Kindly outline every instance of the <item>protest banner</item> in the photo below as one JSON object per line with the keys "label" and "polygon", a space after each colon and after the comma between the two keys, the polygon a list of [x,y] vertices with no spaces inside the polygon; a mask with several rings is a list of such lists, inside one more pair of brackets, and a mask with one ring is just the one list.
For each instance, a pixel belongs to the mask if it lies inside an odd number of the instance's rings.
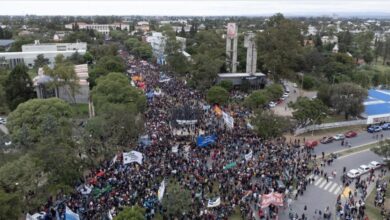
{"label": "protest banner", "polygon": [[142,165],[143,155],[143,154],[137,151],[133,151],[129,152],[123,153],[123,164],[127,164],[131,163],[136,162],[141,165]]}
{"label": "protest banner", "polygon": [[214,199],[210,199],[209,198],[207,207],[210,208],[219,206],[221,202],[220,197]]}
{"label": "protest banner", "polygon": [[215,142],[217,138],[216,135],[212,135],[208,136],[198,136],[197,139],[197,146],[202,147],[208,146],[209,145]]}

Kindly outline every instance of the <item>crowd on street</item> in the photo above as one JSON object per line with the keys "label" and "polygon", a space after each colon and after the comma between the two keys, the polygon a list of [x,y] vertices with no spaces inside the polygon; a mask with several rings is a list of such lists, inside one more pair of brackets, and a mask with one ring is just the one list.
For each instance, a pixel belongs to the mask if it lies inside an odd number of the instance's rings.
{"label": "crowd on street", "polygon": [[[133,70],[128,74],[130,79],[135,74],[141,75],[145,85],[145,93],[160,90],[161,94],[148,98],[148,107],[145,116],[145,136],[150,137],[150,144],[139,144],[130,148],[143,154],[142,164],[136,163],[124,164],[121,152],[117,152],[114,160],[107,160],[94,170],[77,185],[75,192],[69,195],[60,194],[55,198],[49,198],[44,210],[50,213],[50,208],[57,207],[57,216],[63,216],[67,206],[82,219],[112,219],[124,207],[138,205],[146,209],[145,219],[151,219],[160,214],[165,219],[226,219],[236,210],[240,209],[244,219],[275,219],[279,212],[287,210],[292,200],[302,196],[312,180],[306,178],[312,172],[322,173],[323,166],[330,163],[322,157],[323,162],[317,165],[316,158],[310,150],[299,145],[297,140],[286,141],[282,138],[270,141],[260,138],[248,125],[249,110],[242,107],[220,106],[223,111],[229,113],[234,119],[234,127],[229,128],[222,119],[205,100],[203,93],[187,86],[185,81],[171,76],[166,80],[161,81],[161,73],[158,66],[142,61],[131,61],[128,66]],[[166,194],[161,202],[157,196],[162,181],[166,182],[167,188],[176,181],[181,189],[190,191],[190,206],[179,213],[169,213],[163,199],[169,199],[172,195]],[[197,114],[195,126],[181,126],[174,128],[187,136],[173,132],[172,111],[184,105],[189,106],[193,109],[200,109],[202,114]],[[284,194],[284,207],[279,207],[272,204],[265,208],[260,206],[263,194],[278,192]],[[348,200],[349,209],[343,207],[344,215],[354,214],[360,215],[362,208],[361,200],[353,196]],[[205,147],[198,147],[195,138],[199,136],[216,135],[215,142]],[[208,201],[219,197],[220,204],[208,208]],[[304,214],[299,214],[293,219],[310,219]],[[363,190],[364,182],[355,183]],[[227,164],[235,164],[227,169]],[[173,151],[173,146],[178,149]]]}

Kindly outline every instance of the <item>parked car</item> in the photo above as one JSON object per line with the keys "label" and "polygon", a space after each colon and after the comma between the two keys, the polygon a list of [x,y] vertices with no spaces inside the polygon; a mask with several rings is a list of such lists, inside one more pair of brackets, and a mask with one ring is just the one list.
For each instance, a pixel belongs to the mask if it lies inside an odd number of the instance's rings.
{"label": "parked car", "polygon": [[350,138],[358,136],[356,135],[358,134],[354,131],[349,131],[345,133],[345,137]]}
{"label": "parked car", "polygon": [[360,171],[356,169],[351,169],[347,174],[348,177],[351,178],[355,178],[361,175],[362,174],[361,171]]}
{"label": "parked car", "polygon": [[6,124],[7,123],[7,119],[5,118],[1,118],[0,116],[0,124]]}
{"label": "parked car", "polygon": [[371,168],[376,169],[381,167],[382,165],[383,164],[376,161],[372,161],[367,165]]}
{"label": "parked car", "polygon": [[365,165],[361,165],[358,169],[362,174],[369,172],[371,168],[369,166]]}
{"label": "parked car", "polygon": [[268,105],[269,105],[270,108],[274,108],[276,105],[276,103],[271,101]]}
{"label": "parked car", "polygon": [[284,93],[282,97],[286,98],[290,96],[289,95],[288,93]]}
{"label": "parked car", "polygon": [[296,83],[293,83],[293,87],[296,88],[298,87]]}
{"label": "parked car", "polygon": [[5,146],[9,146],[13,143],[11,141],[7,141],[3,144],[5,144]]}
{"label": "parked car", "polygon": [[333,136],[334,140],[344,140],[345,138],[344,134],[335,134],[337,135]]}
{"label": "parked car", "polygon": [[367,132],[372,133],[376,132],[380,132],[382,129],[382,127],[377,125],[373,125],[375,126],[371,126],[367,128]]}
{"label": "parked car", "polygon": [[329,137],[326,136],[324,137],[320,140],[320,143],[325,144],[327,144],[333,142],[334,138],[329,136]]}
{"label": "parked car", "polygon": [[309,140],[305,142],[305,147],[309,148],[313,148],[318,145],[318,141],[314,140]]}
{"label": "parked car", "polygon": [[385,123],[381,125],[382,130],[389,130],[390,128],[390,123]]}

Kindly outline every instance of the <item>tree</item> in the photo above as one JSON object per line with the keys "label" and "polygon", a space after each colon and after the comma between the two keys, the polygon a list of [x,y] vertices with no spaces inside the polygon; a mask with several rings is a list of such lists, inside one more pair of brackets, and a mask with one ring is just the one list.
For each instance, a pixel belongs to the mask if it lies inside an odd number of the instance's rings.
{"label": "tree", "polygon": [[265,92],[269,100],[276,100],[280,98],[283,94],[283,87],[279,84],[275,84],[275,83],[270,85],[265,88]]}
{"label": "tree", "polygon": [[126,207],[113,219],[116,220],[144,220],[145,218],[145,210],[142,208],[138,206],[133,206],[131,207]]}
{"label": "tree", "polygon": [[44,66],[49,64],[49,59],[45,58],[43,54],[40,54],[36,57],[38,58],[34,60],[34,68],[37,68],[44,67]]}
{"label": "tree", "polygon": [[93,88],[96,84],[96,79],[102,76],[104,76],[111,72],[124,72],[126,68],[124,61],[119,57],[117,56],[104,56],[99,59],[96,64],[94,68],[90,71],[88,80],[90,84],[90,88]]}
{"label": "tree", "polygon": [[0,187],[0,219],[18,219],[20,216],[21,210],[22,212],[21,205],[20,197],[18,194],[12,193],[7,193],[3,190]]}
{"label": "tree", "polygon": [[346,120],[350,116],[358,117],[364,110],[363,102],[367,97],[367,90],[353,83],[346,83],[342,83],[332,86],[330,99],[331,105],[335,108],[338,113],[344,113]]}
{"label": "tree", "polygon": [[71,55],[71,56],[67,58],[67,60],[76,65],[80,64],[84,64],[86,62],[84,58],[85,56],[86,55],[82,55],[76,51],[76,52]]}
{"label": "tree", "polygon": [[290,105],[288,106],[294,108],[293,116],[297,121],[298,126],[306,126],[316,124],[321,124],[323,119],[325,118],[328,111],[328,108],[323,104],[321,100],[317,99],[311,100],[309,98],[305,97],[299,97],[295,103],[288,104]]}
{"label": "tree", "polygon": [[221,105],[226,104],[229,98],[229,94],[228,91],[220,86],[214,86],[210,88],[207,93],[207,101],[212,104],[217,104]]}
{"label": "tree", "polygon": [[233,88],[233,84],[232,81],[227,80],[224,80],[220,81],[218,85],[230,92]]}
{"label": "tree", "polygon": [[55,89],[56,98],[57,97],[59,97],[59,89],[61,88],[68,92],[68,95],[73,98],[73,102],[75,102],[75,97],[77,92],[78,94],[80,86],[78,80],[78,78],[75,71],[74,64],[68,61],[65,61],[63,55],[57,55],[55,59],[55,66],[52,70],[47,66],[44,67],[44,70],[45,74],[51,77],[52,81],[48,82],[48,87],[54,89]]}
{"label": "tree", "polygon": [[175,180],[172,180],[167,184],[165,196],[162,201],[162,206],[166,209],[169,216],[173,216],[177,217],[182,216],[183,213],[189,213],[191,202],[189,198],[191,198],[191,193],[188,189],[181,185]]}
{"label": "tree", "polygon": [[177,74],[180,76],[184,76],[189,70],[189,66],[190,64],[186,57],[180,52],[177,52],[173,54],[167,56],[166,60],[169,68],[172,72]]}
{"label": "tree", "polygon": [[126,48],[128,49],[130,53],[134,55],[138,58],[145,59],[145,60],[151,58],[153,55],[153,51],[151,45],[148,43],[140,41],[138,38],[135,38],[133,37],[126,40],[125,43]]}
{"label": "tree", "polygon": [[253,91],[245,100],[245,105],[250,108],[254,110],[258,108],[262,107],[269,101],[268,98],[267,93],[266,95],[264,91],[262,91],[256,90],[258,91]]}
{"label": "tree", "polygon": [[35,97],[35,94],[32,81],[27,73],[27,67],[19,64],[12,70],[8,77],[6,81],[5,88],[6,97],[8,106],[12,110],[16,109],[16,108],[19,104],[24,102],[30,99]]}
{"label": "tree", "polygon": [[378,147],[372,148],[372,151],[380,156],[385,157],[387,161],[387,166],[390,167],[390,159],[389,161],[390,155],[390,140],[386,139],[387,140],[383,141],[380,142]]}
{"label": "tree", "polygon": [[259,33],[257,37],[257,45],[260,62],[264,64],[262,68],[272,72],[273,76],[277,78],[286,76],[298,69],[297,60],[301,58],[302,50],[303,48],[300,42],[301,40],[301,31],[302,27],[297,22],[284,18],[282,14],[276,14],[270,18],[266,25],[265,31]]}
{"label": "tree", "polygon": [[254,125],[256,133],[261,137],[265,139],[274,138],[281,136],[283,133],[291,129],[292,125],[290,121],[287,117],[278,116],[273,113],[274,112],[262,110],[258,110],[255,114],[255,117],[251,119],[251,124]]}
{"label": "tree", "polygon": [[68,138],[71,134],[70,115],[71,117],[72,112],[69,104],[64,101],[57,98],[52,98],[48,99],[33,99],[19,105],[17,109],[9,114],[7,126],[10,132],[13,142],[14,143],[23,147],[30,148],[33,146],[45,137],[50,136],[60,140]]}

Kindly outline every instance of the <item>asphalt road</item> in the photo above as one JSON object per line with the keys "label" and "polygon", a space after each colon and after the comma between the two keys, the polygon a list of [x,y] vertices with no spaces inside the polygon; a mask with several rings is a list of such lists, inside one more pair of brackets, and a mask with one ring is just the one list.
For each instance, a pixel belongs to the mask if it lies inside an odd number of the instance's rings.
{"label": "asphalt road", "polygon": [[[344,142],[347,141],[350,143],[352,148],[358,146],[376,142],[380,141],[380,137],[382,133],[384,137],[385,138],[390,138],[390,130],[385,130],[387,131],[383,131],[375,133],[369,133],[365,131],[361,131],[356,137],[352,138],[346,138]],[[314,153],[317,155],[321,155],[323,151],[325,154],[329,153],[347,149],[347,147],[345,146],[341,146],[341,141],[333,141],[332,143],[326,144],[320,144],[314,148]],[[375,135],[376,137],[377,133],[379,137],[378,139],[372,137]],[[310,140],[309,137],[308,140]]]}
{"label": "asphalt road", "polygon": [[[342,192],[342,183],[340,179],[344,165],[347,169],[347,171],[353,168],[357,168],[363,164],[367,164],[374,160],[382,163],[381,157],[368,150],[364,151],[348,155],[339,158],[335,160],[331,166],[326,166],[323,170],[329,174],[333,171],[337,172],[336,178],[330,179],[328,183],[324,178],[312,175],[316,179],[312,185],[308,185],[307,189],[304,193],[303,196],[299,196],[298,199],[293,201],[291,207],[294,213],[296,212],[301,218],[303,212],[310,219],[318,219],[314,218],[315,214],[315,210],[319,210],[323,211],[328,205],[333,215],[337,196]],[[280,214],[280,220],[289,220],[288,216],[289,210],[287,209]],[[304,208],[305,204],[308,210],[304,211]],[[375,172],[379,172],[378,170]]]}

